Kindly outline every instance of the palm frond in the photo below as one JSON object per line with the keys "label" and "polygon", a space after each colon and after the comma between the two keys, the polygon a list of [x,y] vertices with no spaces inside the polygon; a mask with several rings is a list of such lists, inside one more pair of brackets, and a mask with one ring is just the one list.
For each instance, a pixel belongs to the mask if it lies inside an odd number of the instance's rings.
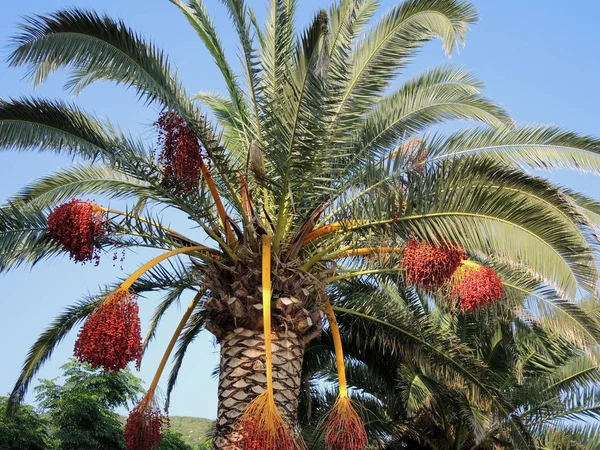
{"label": "palm frond", "polygon": [[[465,393],[473,401],[480,401],[492,407],[509,429],[514,438],[525,448],[531,448],[530,437],[519,420],[513,421],[512,413],[513,408],[496,388],[503,379],[497,374],[492,375],[481,361],[450,330],[437,328],[425,316],[419,317],[398,302],[404,293],[390,286],[386,289],[379,289],[359,283],[336,287],[340,290],[336,299],[334,309],[339,314],[345,341],[352,340],[352,335],[359,336],[366,353],[379,347],[378,353],[383,352],[392,356],[396,353],[405,362],[413,361],[418,364],[428,367],[455,389]],[[370,339],[365,340],[364,337],[369,335]]]}
{"label": "palm frond", "polygon": [[40,209],[23,208],[16,204],[9,204],[0,208],[0,272],[4,272],[18,267],[23,264],[29,264],[34,265],[41,260],[62,253],[61,247],[51,240],[47,233],[47,217]]}
{"label": "palm frond", "polygon": [[120,21],[116,21],[107,16],[101,16],[92,11],[76,8],[69,8],[44,16],[35,16],[27,18],[20,26],[22,32],[13,38],[14,47],[9,57],[9,63],[13,66],[27,66],[33,82],[37,85],[43,83],[50,74],[64,67],[73,67],[67,86],[77,92],[97,80],[110,80],[132,87],[149,102],[158,100],[168,105],[185,101],[185,97],[172,73],[166,56],[152,44],[145,41]]}
{"label": "palm frond", "polygon": [[21,99],[17,100],[0,100],[0,147],[22,151],[35,149],[61,152],[89,159],[101,157],[111,160],[114,156],[111,148],[109,135],[99,121],[79,108],[62,102],[39,99]]}
{"label": "palm frond", "polygon": [[91,314],[98,304],[103,300],[103,296],[95,296],[84,299],[69,307],[60,315],[53,322],[39,337],[30,350],[26,358],[18,379],[10,395],[7,408],[8,413],[14,412],[23,399],[32,380],[43,364],[52,354],[57,345],[61,342],[74,326]]}
{"label": "palm frond", "polygon": [[[72,74],[66,86],[77,92],[93,82],[106,80],[134,88],[140,97],[148,103],[158,102],[164,107],[176,112],[192,125],[200,140],[209,153],[212,163],[219,168],[215,178],[221,178],[226,187],[236,176],[230,172],[232,164],[225,150],[220,144],[220,138],[214,127],[198,111],[173,73],[163,52],[127,27],[124,23],[85,9],[70,8],[44,16],[29,17],[21,26],[22,32],[13,38],[14,48],[9,57],[10,64],[14,66],[27,66],[33,81],[37,84],[44,82],[48,75],[61,68],[70,68]],[[236,196],[232,189],[226,189],[222,195]]]}
{"label": "palm frond", "polygon": [[186,290],[191,288],[191,284],[180,283],[168,290],[162,301],[157,306],[152,316],[152,318],[142,344],[144,354],[148,348],[148,346],[154,339],[159,325],[164,315],[170,307],[176,304],[179,305],[181,296]]}
{"label": "palm frond", "polygon": [[349,121],[355,122],[377,97],[381,95],[394,79],[394,74],[406,65],[417,50],[426,42],[435,37],[441,37],[447,55],[451,53],[456,43],[462,43],[469,24],[477,19],[476,11],[470,3],[457,0],[407,0],[389,11],[368,34],[364,41],[359,44],[352,54],[350,76],[344,88],[333,118],[338,129],[348,127]]}
{"label": "palm frond", "polygon": [[240,121],[238,114],[232,101],[226,97],[212,93],[202,92],[195,95],[193,98],[201,102],[208,107],[215,117],[223,130],[223,137],[228,148],[236,157],[240,164],[245,161],[246,153],[248,147],[246,139],[243,133],[244,126]]}
{"label": "palm frond", "polygon": [[169,0],[179,8],[196,32],[213,58],[215,63],[219,69],[227,87],[231,103],[233,104],[237,119],[241,125],[238,130],[244,138],[245,145],[247,148],[253,137],[254,130],[250,129],[248,117],[248,108],[243,92],[240,87],[237,80],[237,76],[228,62],[223,48],[215,28],[213,22],[210,18],[202,0],[191,0],[186,3],[182,0]]}
{"label": "palm frond", "polygon": [[585,355],[570,359],[566,364],[560,366],[554,371],[544,378],[544,392],[548,394],[560,395],[560,393],[564,393],[573,392],[582,387],[598,385],[600,382],[600,369],[595,362]]}
{"label": "palm frond", "polygon": [[155,202],[163,200],[148,182],[134,178],[114,169],[114,165],[90,164],[78,164],[64,168],[54,173],[45,176],[24,187],[11,198],[11,202],[27,204],[34,203],[40,207],[51,207],[73,197],[93,195],[101,195],[109,199],[131,199]]}
{"label": "palm frond", "polygon": [[333,68],[333,73],[337,75],[346,72],[348,65],[348,56],[355,41],[370,21],[379,6],[379,0],[341,0],[340,2],[332,4],[329,14],[330,20],[330,32],[328,38],[328,51],[333,65],[339,64],[337,70]]}
{"label": "palm frond", "polygon": [[[583,234],[576,231],[577,212],[555,188],[552,206],[531,196],[532,184],[542,186],[539,180],[532,180],[521,172],[481,158],[448,161],[438,167],[427,170],[424,176],[418,174],[386,184],[389,180],[385,171],[376,175],[377,182],[366,182],[366,188],[335,205],[338,213],[332,218],[337,221],[354,221],[360,225],[351,228],[362,240],[361,245],[373,245],[373,240],[387,246],[385,231],[390,243],[398,243],[413,236],[436,242],[440,236],[460,244],[468,250],[506,259],[530,268],[563,295],[572,298],[579,287],[593,293],[596,285],[597,271],[592,249]],[[403,199],[407,203],[405,212],[399,212],[399,204]],[[559,204],[561,197],[565,203],[559,213],[553,206]],[[405,188],[408,195],[400,199],[396,193]],[[548,193],[553,191],[551,185],[547,185]],[[372,226],[380,230],[374,235]],[[545,217],[543,222],[536,217]],[[575,254],[572,248],[579,248]]]}
{"label": "palm frond", "polygon": [[282,135],[276,138],[279,144],[266,149],[267,156],[274,164],[274,172],[267,175],[276,188],[272,190],[278,203],[278,214],[274,244],[277,249],[281,240],[281,234],[286,227],[284,220],[294,205],[299,203],[293,199],[293,192],[302,192],[301,186],[306,184],[307,175],[320,167],[319,160],[321,138],[324,89],[322,61],[324,39],[327,32],[327,15],[323,11],[316,15],[298,44],[295,54],[294,69],[291,75],[289,92],[284,91],[286,107],[281,109],[277,118],[277,129]]}
{"label": "palm frond", "polygon": [[[260,142],[262,138],[261,123],[261,119],[259,111],[259,89],[261,81],[261,76],[257,54],[251,32],[251,27],[253,14],[251,9],[248,8],[243,0],[221,0],[226,6],[237,32],[242,51],[242,61],[251,104],[250,109],[253,115],[254,130],[257,134],[256,137]],[[260,30],[258,30],[259,36],[259,41],[261,41]]]}
{"label": "palm frond", "polygon": [[525,295],[525,308],[530,319],[536,321],[541,328],[563,337],[573,343],[584,348],[596,345],[600,342],[600,323],[591,316],[578,304],[570,300],[560,297],[553,288],[538,285],[535,281],[530,278],[528,281],[515,282],[509,279],[503,283],[509,293],[514,292],[518,295]]}
{"label": "palm frond", "polygon": [[484,155],[518,167],[526,166],[535,169],[548,170],[565,168],[578,170],[584,172],[598,173],[600,169],[600,140],[592,137],[584,136],[555,127],[537,126],[524,126],[499,129],[469,129],[457,132],[445,138],[435,138],[428,141],[427,146],[429,153],[422,164],[445,159],[475,155]]}
{"label": "palm frond", "polygon": [[496,127],[513,123],[506,111],[481,95],[482,84],[467,71],[444,66],[426,72],[408,81],[397,91],[379,101],[365,117],[364,122],[359,129],[353,154],[358,155],[351,160],[354,165],[363,160],[372,161],[373,155],[381,155],[392,147],[400,145],[402,141],[424,131],[429,127],[438,123],[445,123],[451,120],[471,120],[483,122]]}
{"label": "palm frond", "polygon": [[170,401],[170,396],[176,384],[178,375],[180,370],[188,348],[198,336],[204,327],[205,321],[205,313],[203,309],[199,309],[198,311],[194,312],[188,321],[183,331],[178,340],[177,349],[173,358],[173,365],[169,377],[167,386],[165,407],[168,408]]}

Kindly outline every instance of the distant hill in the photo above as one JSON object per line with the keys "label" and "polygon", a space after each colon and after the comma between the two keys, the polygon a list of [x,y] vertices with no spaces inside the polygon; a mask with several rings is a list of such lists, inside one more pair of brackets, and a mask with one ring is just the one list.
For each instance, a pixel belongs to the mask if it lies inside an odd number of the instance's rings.
{"label": "distant hill", "polygon": [[214,425],[214,421],[204,418],[181,416],[174,416],[169,418],[171,429],[182,434],[187,444],[195,448],[200,444],[204,442],[206,438],[210,433]]}

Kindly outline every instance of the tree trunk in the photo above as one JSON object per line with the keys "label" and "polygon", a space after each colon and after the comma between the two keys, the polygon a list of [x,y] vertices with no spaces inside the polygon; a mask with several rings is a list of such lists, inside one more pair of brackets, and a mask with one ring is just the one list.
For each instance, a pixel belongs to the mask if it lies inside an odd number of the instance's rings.
{"label": "tree trunk", "polygon": [[[236,422],[249,403],[266,389],[266,380],[264,334],[258,331],[242,328],[237,328],[220,339],[221,349],[220,372],[218,394],[218,415],[214,448],[220,450],[244,450],[241,446],[242,437]],[[293,429],[297,424],[297,413],[300,390],[302,363],[304,351],[304,342],[292,331],[272,332],[273,385],[275,402],[281,414]]]}

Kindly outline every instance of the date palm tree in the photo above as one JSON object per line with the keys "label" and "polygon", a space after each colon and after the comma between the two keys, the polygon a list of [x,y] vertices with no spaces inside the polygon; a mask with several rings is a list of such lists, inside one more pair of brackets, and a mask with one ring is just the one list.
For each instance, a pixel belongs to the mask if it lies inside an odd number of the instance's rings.
{"label": "date palm tree", "polygon": [[[470,3],[459,0],[405,0],[372,23],[378,0],[342,0],[317,13],[304,32],[294,32],[295,0],[272,0],[262,29],[244,0],[223,0],[240,43],[242,74],[235,74],[202,0],[173,0],[209,51],[224,79],[228,95],[188,94],[165,54],[120,21],[77,7],[27,19],[14,39],[10,65],[26,67],[36,85],[58,69],[70,71],[66,87],[75,93],[100,80],[131,87],[145,104],[160,108],[158,148],[121,132],[119,128],[67,102],[37,98],[10,99],[0,102],[0,148],[52,151],[75,156],[76,163],[36,181],[18,192],[0,210],[0,268],[5,271],[23,264],[33,264],[68,250],[75,261],[91,260],[114,247],[147,247],[165,251],[126,279],[64,311],[33,345],[10,399],[13,407],[21,400],[35,374],[66,334],[86,317],[75,352],[83,360],[114,369],[142,357],[135,343],[139,329],[133,292],[164,291],[143,345],[149,344],[164,312],[189,290],[194,296],[174,333],[146,397],[132,415],[128,437],[139,446],[152,447],[156,422],[154,391],[172,351],[176,349],[168,390],[172,389],[187,348],[204,328],[214,334],[222,347],[215,449],[301,447],[295,436],[305,348],[321,331],[326,311],[336,349],[340,380],[339,403],[325,436],[333,448],[361,448],[363,440],[340,443],[336,428],[361,427],[348,403],[341,343],[335,313],[365,319],[370,326],[391,330],[415,348],[412,357],[425,359],[490,406],[523,447],[530,443],[489,368],[459,340],[446,337],[443,326],[428,316],[427,302],[420,313],[400,309],[394,292],[382,289],[388,303],[354,304],[337,295],[349,280],[394,273],[405,287],[416,279],[406,275],[405,252],[410,241],[443,255],[469,259],[468,268],[509,266],[522,275],[510,277],[498,269],[506,295],[497,308],[521,308],[532,316],[543,316],[555,332],[589,347],[599,343],[600,327],[596,317],[576,302],[581,292],[595,293],[598,275],[594,254],[600,209],[594,201],[527,174],[527,169],[567,167],[600,171],[600,140],[555,128],[515,126],[503,109],[481,95],[482,84],[466,71],[447,66],[430,69],[396,87],[393,82],[425,43],[438,37],[448,55],[461,43],[478,14]],[[200,232],[194,237],[166,228],[158,211],[180,210]],[[475,126],[447,135],[430,133],[431,127],[456,119],[475,122]],[[128,201],[124,212],[77,199],[91,195]],[[433,302],[449,300],[442,287],[430,295]]]}

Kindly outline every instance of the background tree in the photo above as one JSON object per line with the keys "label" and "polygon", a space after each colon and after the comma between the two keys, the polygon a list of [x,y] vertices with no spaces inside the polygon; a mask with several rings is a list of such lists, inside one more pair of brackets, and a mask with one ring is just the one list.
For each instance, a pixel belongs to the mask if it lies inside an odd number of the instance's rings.
{"label": "background tree", "polygon": [[48,432],[48,421],[41,417],[31,406],[25,405],[14,414],[9,417],[6,414],[6,408],[8,401],[8,397],[0,397],[0,450],[20,450],[24,449],[37,450],[45,450],[49,448],[51,444]]}
{"label": "background tree", "polygon": [[[340,381],[338,396],[323,432],[330,448],[355,449],[366,444],[361,422],[348,397],[336,316],[361,322],[361,338],[369,342],[372,329],[382,327],[401,341],[405,364],[423,362],[444,374],[444,380],[474,403],[487,403],[491,412],[501,419],[516,447],[533,448],[536,438],[520,423],[501,380],[473,348],[462,342],[459,333],[438,319],[437,310],[452,312],[451,317],[483,310],[500,316],[506,308],[541,321],[547,329],[587,350],[599,343],[600,327],[596,314],[578,303],[580,292],[596,293],[597,203],[529,174],[529,169],[568,167],[600,172],[600,141],[552,127],[516,126],[505,111],[482,95],[482,84],[468,72],[446,66],[430,69],[394,89],[393,82],[426,42],[439,37],[448,55],[461,43],[478,14],[470,3],[458,0],[406,0],[372,23],[376,0],[343,0],[317,13],[303,33],[294,31],[294,0],[272,0],[264,28],[258,28],[253,11],[241,0],[225,0],[242,50],[243,76],[234,75],[202,0],[174,1],[210,52],[227,83],[228,96],[187,94],[163,52],[120,22],[84,9],[67,9],[25,21],[9,58],[11,65],[27,67],[38,85],[59,68],[69,69],[67,87],[76,93],[95,81],[106,80],[132,87],[144,101],[162,110],[157,122],[158,149],[69,104],[36,98],[0,102],[0,147],[71,153],[81,161],[29,185],[0,209],[0,267],[6,270],[67,251],[76,262],[94,261],[115,247],[150,247],[164,252],[98,296],[84,300],[65,311],[34,344],[10,398],[13,406],[21,400],[32,377],[70,329],[87,317],[74,348],[78,359],[116,371],[143,357],[136,297],[157,289],[165,292],[143,345],[149,344],[164,313],[188,290],[192,299],[169,343],[148,393],[131,413],[125,431],[131,447],[158,445],[164,420],[155,389],[173,349],[177,349],[168,391],[173,387],[187,347],[204,328],[213,333],[222,345],[216,447],[294,448],[300,445],[295,432],[302,379],[301,363],[307,345],[320,334],[326,312],[332,335]],[[163,225],[160,213],[166,208],[182,213],[200,233],[190,238]],[[398,279],[368,284],[378,292],[359,301],[344,294],[349,279],[370,280],[386,274]],[[466,120],[476,125],[447,135],[430,134],[431,128],[451,120]],[[125,212],[76,198],[90,195],[127,200]],[[208,121],[199,104],[213,112],[216,125]],[[163,261],[183,254],[189,258],[167,265]],[[412,296],[416,288],[427,292],[423,299]]]}
{"label": "background tree", "polygon": [[53,428],[53,435],[60,443],[59,448],[64,450],[87,449],[108,449],[121,450],[125,448],[125,442],[123,436],[123,426],[114,408],[125,407],[136,402],[143,390],[141,386],[141,381],[128,370],[116,372],[106,372],[99,370],[93,370],[87,365],[82,365],[72,361],[62,367],[64,371],[62,384],[58,384],[58,379],[48,380],[40,380],[40,384],[35,388],[37,401],[42,411],[47,413]]}
{"label": "background tree", "polygon": [[[367,430],[373,443],[384,449],[406,448],[417,449],[508,449],[521,448],[485,397],[474,396],[443,368],[430,363],[427,355],[413,348],[388,326],[371,326],[370,321],[384,319],[386,308],[377,308],[364,317],[340,316],[347,356],[346,367],[353,397],[366,413]],[[445,334],[476,354],[490,369],[500,385],[500,390],[509,400],[512,415],[536,442],[536,448],[551,449],[597,449],[600,444],[600,372],[594,354],[583,350],[572,342],[549,331],[544,319],[531,324],[509,309],[501,317],[497,312],[479,311],[476,315],[452,313],[441,305],[429,314],[447,330]],[[326,332],[307,349],[304,364],[304,375],[310,388],[310,395],[302,396],[301,418],[309,442],[320,438],[314,432],[315,426],[322,422],[335,399],[335,356],[330,332]],[[389,285],[395,280],[370,278],[369,283],[356,284],[345,291],[348,302],[381,302],[382,298],[371,286],[377,282]],[[427,293],[412,292],[411,301],[417,301],[419,293],[424,301]],[[403,304],[410,299],[398,295],[397,300]],[[387,323],[393,325],[388,315]]]}
{"label": "background tree", "polygon": [[167,430],[164,434],[163,438],[158,450],[193,450],[191,446],[187,445],[184,440],[182,435],[178,432]]}

